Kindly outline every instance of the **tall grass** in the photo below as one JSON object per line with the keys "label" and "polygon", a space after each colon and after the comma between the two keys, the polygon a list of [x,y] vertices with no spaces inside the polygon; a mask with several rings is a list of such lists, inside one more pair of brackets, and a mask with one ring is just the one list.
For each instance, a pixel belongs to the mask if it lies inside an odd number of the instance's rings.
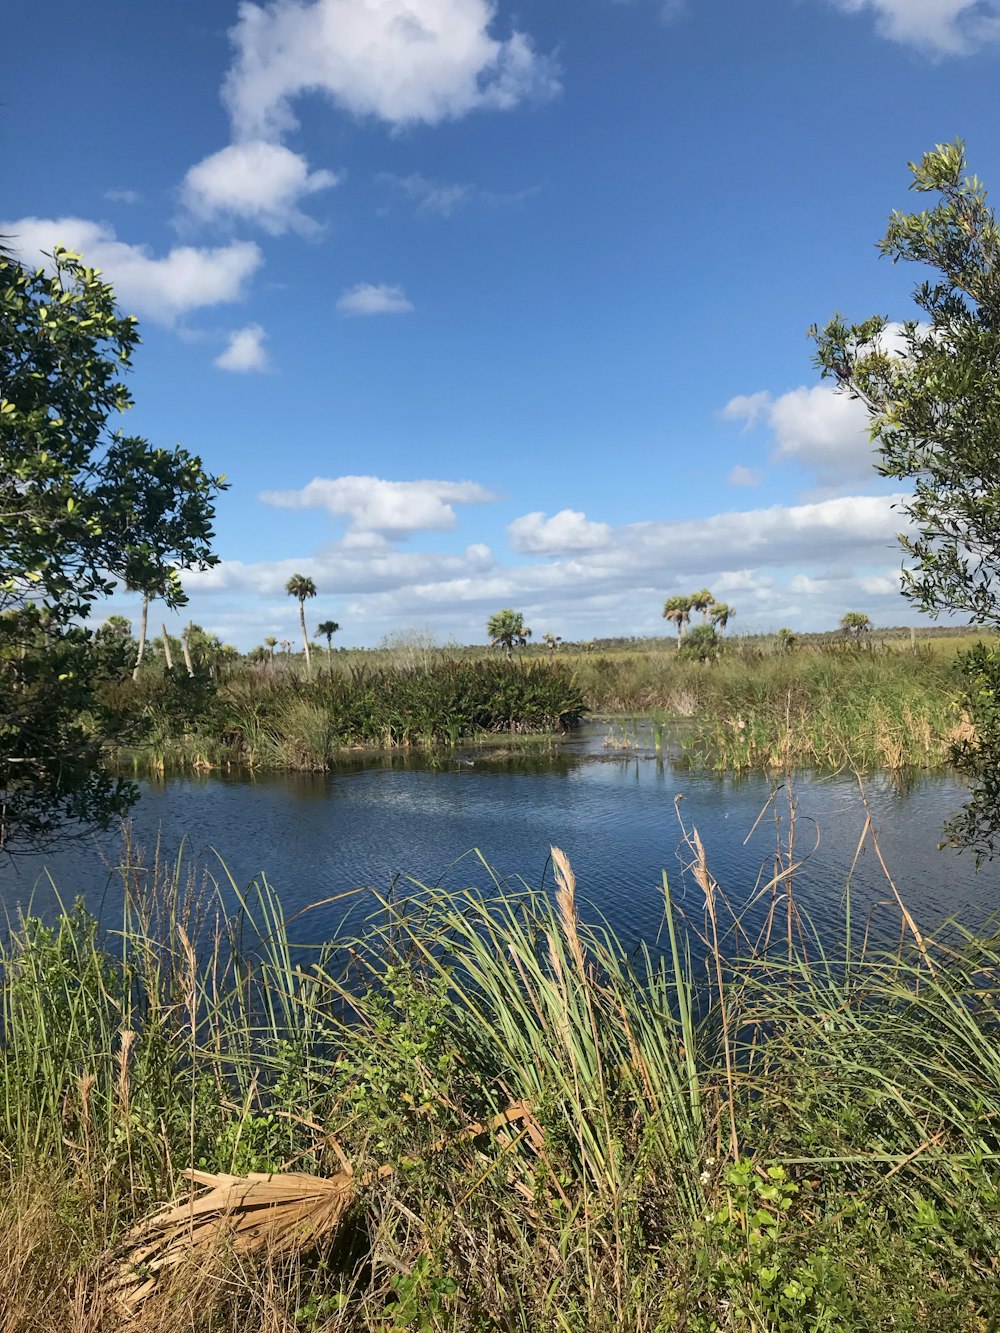
{"label": "tall grass", "polygon": [[432,661],[426,666],[373,668],[362,664],[329,670],[318,662],[313,680],[304,679],[295,671],[265,667],[232,675],[207,695],[180,679],[171,681],[167,690],[151,675],[140,682],[137,691],[126,681],[116,707],[143,720],[140,742],[129,751],[139,766],[216,767],[233,764],[265,769],[322,770],[343,750],[360,747],[391,748],[450,744],[480,736],[562,732],[576,725],[586,708],[570,673],[559,664],[510,662],[495,657],[486,659]]}
{"label": "tall grass", "polygon": [[956,702],[960,689],[953,656],[926,648],[891,647],[856,650],[848,646],[765,653],[756,645],[733,642],[715,663],[684,661],[665,653],[579,658],[576,665],[577,679],[589,707],[597,712],[662,711],[694,720],[686,743],[690,761],[722,770],[787,769],[801,765],[848,766],[865,770],[939,767],[949,763],[952,745],[969,734],[969,724]]}
{"label": "tall grass", "polygon": [[[142,1329],[390,1329],[731,1330],[873,1329],[988,1330],[1000,1277],[1000,1048],[997,1005],[1000,946],[993,931],[924,936],[900,904],[901,944],[877,950],[848,912],[842,941],[819,938],[795,905],[793,848],[781,848],[776,874],[744,909],[729,905],[692,830],[689,874],[702,908],[685,916],[664,877],[662,937],[630,952],[579,899],[572,868],[555,848],[549,889],[498,882],[481,866],[485,887],[448,894],[414,884],[376,901],[369,928],[311,958],[295,949],[278,900],[262,882],[248,895],[162,864],[141,895],[135,865],[126,872],[133,888],[122,921],[110,935],[77,907],[49,923],[21,920],[2,952],[3,1038],[0,1047],[0,1262],[16,1278],[15,1299],[0,1300],[0,1330],[119,1328],[103,1275],[127,1226],[180,1189],[182,1167],[235,1173],[288,1169],[326,1175],[349,1168],[363,1184],[347,1229],[333,1251],[272,1260],[217,1254],[145,1305]],[[481,1127],[509,1107],[525,1108],[501,1132]]]}

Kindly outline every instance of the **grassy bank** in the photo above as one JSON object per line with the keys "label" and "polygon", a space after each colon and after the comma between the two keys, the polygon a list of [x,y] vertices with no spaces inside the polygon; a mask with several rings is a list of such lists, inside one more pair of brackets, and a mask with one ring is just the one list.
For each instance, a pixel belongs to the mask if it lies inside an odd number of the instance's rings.
{"label": "grassy bank", "polygon": [[699,663],[667,648],[599,653],[566,651],[509,662],[494,655],[464,656],[461,651],[422,649],[420,654],[342,652],[316,663],[311,681],[298,659],[281,656],[273,663],[236,662],[214,678],[153,666],[104,690],[105,725],[120,738],[113,757],[142,769],[247,767],[260,769],[323,770],[347,749],[453,745],[488,736],[557,734],[572,728],[586,711],[608,715],[651,713],[662,723],[674,717],[692,720],[686,744],[687,761],[722,770],[778,769],[806,765],[901,769],[946,766],[953,745],[971,734],[958,700],[963,687],[955,657],[968,641],[953,635],[913,646],[902,640],[857,649],[844,644],[799,645],[783,652],[775,641],[729,639],[716,659]]}
{"label": "grassy bank", "polygon": [[597,713],[650,712],[693,719],[686,755],[693,762],[722,770],[785,769],[802,765],[851,766],[863,769],[933,768],[948,764],[952,744],[969,734],[968,722],[956,702],[960,688],[952,639],[913,650],[907,645],[855,649],[845,646],[766,651],[755,643],[732,641],[718,659],[704,664],[663,653],[623,653],[611,656],[580,655],[574,662],[575,675],[588,706]]}
{"label": "grassy bank", "polygon": [[456,743],[480,736],[556,733],[572,728],[586,709],[569,670],[559,664],[510,662],[496,657],[489,659],[433,660],[424,665],[405,666],[317,668],[312,680],[282,664],[277,670],[264,666],[232,672],[217,682],[180,673],[149,673],[134,683],[127,679],[104,695],[110,710],[135,722],[131,743],[117,749],[116,758],[133,757],[138,767],[191,766],[209,769],[231,765],[265,769],[321,770],[342,750],[359,747],[392,748]]}
{"label": "grassy bank", "polygon": [[[80,909],[47,926],[25,920],[4,949],[0,1062],[0,1331],[38,1330],[379,1330],[701,1330],[905,1329],[952,1333],[992,1329],[1000,1267],[1000,1063],[996,998],[1000,949],[992,932],[928,940],[902,912],[903,947],[893,953],[864,948],[863,923],[824,950],[795,911],[789,867],[739,919],[727,907],[693,834],[689,874],[704,906],[686,920],[663,883],[663,947],[629,953],[577,903],[571,869],[557,857],[555,895],[506,884],[444,896],[415,886],[382,906],[367,933],[304,958],[289,943],[306,922],[283,922],[279,901],[262,883],[227,920],[213,888],[161,867],[153,879],[128,870],[129,905],[116,933],[103,936]],[[327,1181],[292,1180],[294,1218],[250,1244],[247,1197],[232,1205],[211,1249],[192,1248],[186,1223],[174,1230],[172,1255],[189,1257],[167,1277],[163,1232],[128,1235],[166,1200],[186,1197],[182,1170],[220,1173],[291,1171]],[[118,1306],[146,1282],[151,1288],[128,1324]],[[348,898],[312,908],[313,921],[335,922]]]}

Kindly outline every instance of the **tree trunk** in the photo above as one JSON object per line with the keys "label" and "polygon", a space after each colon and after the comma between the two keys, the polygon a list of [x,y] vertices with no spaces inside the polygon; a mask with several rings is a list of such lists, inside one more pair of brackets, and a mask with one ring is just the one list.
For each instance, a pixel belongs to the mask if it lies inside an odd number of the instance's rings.
{"label": "tree trunk", "polygon": [[168,632],[165,624],[161,624],[162,636],[166,664],[168,671],[173,671],[173,663]]}
{"label": "tree trunk", "polygon": [[182,644],[185,663],[189,677],[193,677],[195,675],[190,652],[190,637],[192,626],[190,621],[185,628],[182,635]]}
{"label": "tree trunk", "polygon": [[304,600],[300,600],[300,619],[307,670],[307,674],[311,680],[311,658],[304,611]]}
{"label": "tree trunk", "polygon": [[144,594],[140,623],[140,629],[137,658],[132,677],[133,681],[137,680],[144,655],[147,637],[149,594]]}

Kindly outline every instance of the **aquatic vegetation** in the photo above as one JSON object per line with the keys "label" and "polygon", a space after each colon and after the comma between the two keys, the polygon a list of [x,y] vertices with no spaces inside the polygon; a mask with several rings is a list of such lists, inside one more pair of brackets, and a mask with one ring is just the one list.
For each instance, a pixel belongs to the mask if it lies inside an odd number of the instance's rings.
{"label": "aquatic vegetation", "polygon": [[956,701],[960,692],[954,656],[922,648],[856,649],[852,647],[763,651],[758,644],[729,641],[721,658],[711,663],[687,662],[676,652],[622,654],[604,657],[581,657],[574,666],[588,706],[596,712],[644,711],[695,719],[685,751],[690,762],[722,770],[787,769],[803,765],[846,766],[867,770],[940,767],[950,763],[953,747],[970,737],[970,723]]}
{"label": "aquatic vegetation", "polygon": [[[574,727],[587,709],[570,671],[558,663],[514,662],[498,659],[439,660],[418,668],[354,665],[347,671],[317,671],[311,681],[293,672],[274,673],[267,669],[233,674],[195,708],[170,707],[171,694],[150,677],[119,704],[124,711],[143,714],[145,731],[129,752],[140,768],[150,762],[187,766],[197,759],[203,767],[236,764],[262,769],[323,770],[339,751],[354,747],[394,748],[421,745],[455,744],[471,737],[501,734],[520,735],[563,732]],[[174,682],[174,690],[192,692],[196,685]]]}

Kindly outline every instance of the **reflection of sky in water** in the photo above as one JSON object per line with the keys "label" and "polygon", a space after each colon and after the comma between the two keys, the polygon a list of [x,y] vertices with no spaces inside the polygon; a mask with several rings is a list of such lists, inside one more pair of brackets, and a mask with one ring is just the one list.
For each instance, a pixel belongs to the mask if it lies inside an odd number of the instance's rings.
{"label": "reflection of sky in water", "polygon": [[[455,887],[489,887],[489,875],[471,851],[476,848],[499,875],[538,884],[544,878],[550,843],[561,845],[573,861],[581,900],[593,902],[627,941],[655,937],[662,917],[661,870],[666,869],[678,900],[700,917],[702,893],[682,868],[685,856],[674,798],[687,825],[699,828],[712,873],[733,904],[741,904],[773,874],[776,832],[787,838],[788,800],[782,792],[744,844],[772,790],[764,777],[738,779],[671,768],[650,755],[620,758],[602,751],[599,733],[592,729],[557,755],[482,757],[471,750],[433,765],[401,759],[353,759],[335,773],[243,781],[183,778],[147,785],[133,820],[136,840],[150,852],[158,834],[169,857],[183,840],[213,869],[215,848],[243,886],[262,870],[279,893],[289,916],[316,900],[365,884],[385,892],[397,875]],[[942,822],[963,803],[962,788],[948,776],[922,779],[907,791],[878,776],[867,780],[867,794],[887,864],[916,920],[926,926],[955,913],[969,920],[992,907],[1000,882],[1000,864],[976,872],[971,858],[937,850]],[[825,933],[836,934],[841,920],[841,897],[866,816],[856,781],[847,775],[797,778],[796,854],[807,858],[795,877],[796,899]],[[40,874],[45,863],[65,901],[79,892],[113,910],[120,894],[102,859],[118,857],[119,835],[106,835],[0,872],[0,896],[9,908],[33,896],[39,910],[50,910],[53,893]],[[870,845],[861,853],[853,882],[857,918],[892,894]],[[334,933],[347,907],[336,904],[303,918],[302,933],[313,940]]]}

